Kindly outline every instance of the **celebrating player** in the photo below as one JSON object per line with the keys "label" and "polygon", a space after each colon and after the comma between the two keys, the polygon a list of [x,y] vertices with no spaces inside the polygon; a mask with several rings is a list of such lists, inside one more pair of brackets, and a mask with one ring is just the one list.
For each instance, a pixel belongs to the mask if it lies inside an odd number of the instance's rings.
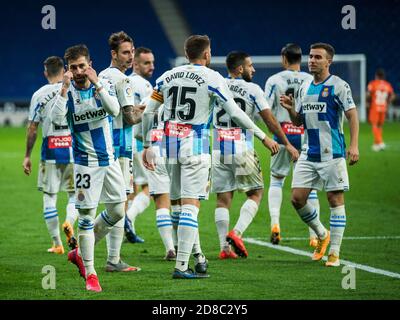
{"label": "celebrating player", "polygon": [[[344,201],[344,191],[349,190],[349,182],[345,158],[347,156],[350,165],[357,163],[359,159],[358,140],[359,123],[356,107],[354,103],[349,85],[337,76],[330,74],[329,70],[335,51],[331,45],[324,43],[316,43],[311,45],[308,63],[309,71],[313,76],[313,80],[305,81],[300,88],[298,97],[296,101],[292,96],[282,95],[280,99],[280,104],[288,110],[293,124],[297,126],[303,124],[305,129],[305,144],[294,170],[292,184],[292,203],[301,219],[313,229],[318,237],[318,243],[313,255],[312,260],[321,260],[331,240],[328,260],[325,266],[340,266],[339,258],[340,248],[346,223],[346,215]],[[323,188],[327,193],[327,197],[330,207],[330,232],[325,228],[317,215],[316,210],[307,200],[312,189],[320,190]],[[346,154],[343,130],[343,112],[349,121],[350,133],[350,144]]]}
{"label": "celebrating player", "polygon": [[[300,46],[291,42],[281,49],[282,66],[286,69],[272,76],[266,81],[265,90],[265,95],[271,107],[273,113],[279,122],[287,137],[294,147],[300,152],[304,137],[304,130],[303,126],[298,127],[294,126],[287,111],[279,105],[280,96],[284,94],[296,97],[298,93],[298,90],[304,81],[312,79],[312,75],[300,71],[302,52]],[[291,166],[290,161],[291,156],[285,148],[280,148],[277,155],[272,156],[270,164],[270,184],[268,192],[268,203],[271,220],[271,243],[277,244],[281,241],[280,220],[280,210],[282,202],[282,190],[285,179],[289,173]],[[316,210],[319,217],[319,203],[316,190],[312,190],[309,196],[308,201]],[[317,243],[317,237],[313,230],[309,227],[310,237],[310,246],[315,247]],[[282,143],[278,137],[274,135],[274,139],[280,143]]]}
{"label": "celebrating player", "polygon": [[[258,157],[253,147],[253,136],[238,126],[217,102],[213,109],[214,140],[213,147],[212,176],[212,192],[217,192],[217,207],[215,211],[215,220],[221,248],[220,259],[233,258],[238,256],[247,257],[248,253],[241,238],[243,234],[254,218],[256,214],[263,195],[264,182]],[[255,71],[251,58],[247,53],[240,51],[234,51],[227,54],[226,63],[229,75],[226,81],[234,100],[243,111],[253,120],[258,113],[271,131],[278,135],[291,158],[297,160],[299,153],[289,142],[276,119],[272,114],[269,104],[263,95],[263,91],[257,84],[251,83]],[[240,209],[240,216],[234,228],[228,233],[229,223],[229,212],[235,189],[246,193],[247,199]],[[233,247],[236,253],[231,251],[228,241]],[[279,148],[278,144],[274,142],[274,147]]]}
{"label": "celebrating player", "polygon": [[[125,233],[128,241],[132,243],[143,243],[144,239],[137,235],[135,225],[136,217],[143,213],[150,203],[150,199],[147,174],[147,170],[143,167],[142,159],[143,145],[141,140],[136,138],[135,136],[141,135],[142,127],[140,123],[132,127],[134,134],[132,144],[133,155],[132,164],[133,181],[134,187],[133,200],[129,202],[129,206],[125,220]],[[151,50],[143,47],[139,47],[135,51],[133,62],[133,72],[129,77],[130,80],[134,89],[134,95],[135,103],[139,104],[144,99],[150,96],[152,92],[152,85],[147,79],[151,78],[154,71],[154,56]],[[139,187],[142,190],[139,192]]]}
{"label": "celebrating player", "polygon": [[[74,170],[76,185],[76,207],[79,212],[79,248],[71,251],[68,255],[69,260],[77,265],[80,273],[86,280],[86,289],[98,292],[102,290],[94,267],[94,245],[105,236],[120,219],[124,217],[124,204],[126,197],[123,174],[113,152],[112,117],[116,117],[120,111],[120,106],[111,82],[103,80],[99,80],[92,66],[88,48],[84,45],[77,45],[67,49],[64,58],[68,65],[68,70],[65,74],[60,92],[57,96],[51,112],[51,119],[54,124],[60,125],[67,119],[73,138]],[[105,203],[107,214],[102,214],[95,218],[99,201]]]}
{"label": "celebrating player", "polygon": [[73,234],[73,226],[78,216],[75,206],[74,185],[73,173],[72,144],[71,135],[66,121],[58,125],[52,124],[49,115],[54,97],[60,90],[64,72],[64,66],[62,58],[54,56],[47,58],[44,62],[45,69],[44,74],[49,83],[36,91],[32,97],[30,107],[25,158],[23,162],[24,171],[26,175],[30,175],[32,168],[30,156],[37,136],[38,123],[42,123],[42,136],[41,159],[38,177],[38,189],[43,192],[43,198],[44,216],[47,227],[53,241],[53,246],[46,251],[58,254],[64,254],[64,248],[60,237],[58,212],[56,206],[58,191],[64,191],[68,192],[68,203],[66,209],[66,219],[62,226],[67,238],[68,245],[73,249],[76,247],[77,242]]}
{"label": "celebrating player", "polygon": [[[141,121],[141,115],[142,111],[139,106],[135,106],[135,102],[133,96],[133,89],[130,81],[125,74],[126,70],[132,67],[133,53],[134,48],[132,38],[122,31],[110,36],[108,41],[112,58],[110,67],[100,72],[99,78],[110,82],[114,86],[118,101],[121,107],[121,112],[114,118],[112,123],[113,131],[113,143],[115,154],[119,161],[124,178],[125,189],[127,195],[133,192],[131,173],[132,143],[132,125]],[[106,235],[108,253],[108,257],[106,267],[106,271],[113,272],[113,271],[122,272],[137,271],[137,268],[131,267],[120,259],[120,253],[124,232],[124,219],[120,219],[114,226],[110,232]],[[105,209],[101,214],[102,218],[107,216],[107,212]]]}
{"label": "celebrating player", "polygon": [[385,73],[383,69],[378,69],[375,74],[375,80],[372,80],[368,85],[368,95],[367,99],[369,103],[369,121],[372,127],[372,131],[374,136],[374,143],[372,147],[372,151],[379,151],[384,150],[386,146],[383,140],[383,126],[385,119],[387,110],[387,106],[394,100],[394,92],[392,87],[390,83],[385,80]]}
{"label": "celebrating player", "polygon": [[[151,140],[148,134],[151,129],[155,111],[164,103],[165,124],[164,129],[166,145],[167,169],[172,181],[171,188],[171,199],[177,194],[181,199],[182,205],[178,229],[178,250],[173,279],[191,279],[208,277],[207,273],[194,272],[189,266],[189,259],[198,230],[198,216],[200,205],[200,200],[208,198],[208,187],[211,157],[209,147],[209,125],[211,113],[211,107],[216,100],[240,127],[254,130],[257,137],[274,153],[278,151],[277,145],[265,135],[236,104],[231,95],[224,79],[220,74],[208,68],[211,61],[210,41],[208,36],[193,35],[186,39],[184,46],[186,55],[190,64],[174,68],[166,72],[158,79],[150,100],[143,115],[143,125],[144,151],[143,156],[144,166],[154,171],[154,155],[150,146]],[[202,254],[195,263],[204,262],[205,258]]]}

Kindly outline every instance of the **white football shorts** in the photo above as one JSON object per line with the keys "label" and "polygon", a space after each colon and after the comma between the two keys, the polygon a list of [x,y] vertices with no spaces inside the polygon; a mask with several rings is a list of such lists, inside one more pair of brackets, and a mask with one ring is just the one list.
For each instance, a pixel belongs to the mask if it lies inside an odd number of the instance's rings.
{"label": "white football shorts", "polygon": [[43,192],[51,194],[55,194],[61,191],[70,192],[74,192],[74,184],[73,163],[63,164],[47,163],[42,160],[39,164],[38,181],[38,189]]}
{"label": "white football shorts", "polygon": [[74,166],[74,172],[76,191],[75,189],[76,201],[76,209],[85,209],[96,208],[99,203],[116,203],[125,202],[127,199],[125,189],[124,180],[119,162],[116,159],[111,165],[102,167],[89,167],[76,164]]}
{"label": "white football shorts", "polygon": [[299,159],[297,162],[293,173],[292,188],[308,188],[328,191],[338,191],[342,190],[345,191],[349,190],[349,179],[346,164],[346,160],[343,158],[337,158],[328,161],[320,162],[314,162]]}
{"label": "white football shorts", "polygon": [[251,190],[261,189],[264,188],[264,183],[260,163],[257,154],[253,149],[242,153],[226,156],[221,156],[219,152],[213,152],[212,175],[212,187],[211,189],[213,193],[220,193],[237,190],[241,192],[247,192]]}

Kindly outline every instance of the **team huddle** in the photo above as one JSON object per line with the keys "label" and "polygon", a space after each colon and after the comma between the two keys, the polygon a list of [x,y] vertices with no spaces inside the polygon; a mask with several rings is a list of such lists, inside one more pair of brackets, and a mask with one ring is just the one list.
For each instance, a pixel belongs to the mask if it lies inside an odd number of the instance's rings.
{"label": "team huddle", "polygon": [[[207,278],[208,261],[201,249],[198,221],[201,200],[207,200],[210,191],[216,193],[215,219],[220,245],[219,259],[233,259],[249,256],[242,237],[256,215],[264,193],[264,181],[260,162],[254,147],[254,136],[271,152],[270,179],[268,202],[271,219],[271,242],[278,245],[281,240],[280,213],[283,185],[293,166],[292,203],[299,216],[309,226],[310,244],[314,249],[313,260],[321,260],[330,245],[326,266],[340,266],[339,253],[346,222],[344,191],[349,190],[346,157],[351,165],[358,161],[358,116],[349,85],[338,77],[329,73],[335,49],[327,43],[311,44],[308,64],[310,73],[300,72],[301,48],[295,44],[286,44],[281,53],[284,70],[268,78],[264,90],[251,81],[255,72],[250,55],[241,51],[231,51],[226,58],[228,78],[209,68],[211,61],[211,46],[208,36],[193,35],[186,39],[184,47],[189,64],[168,70],[157,79],[153,88],[148,80],[154,71],[154,57],[151,50],[143,47],[135,49],[132,38],[122,31],[110,35],[111,65],[97,75],[93,68],[88,48],[83,44],[68,48],[64,55],[67,71],[61,58],[51,57],[45,60],[45,75],[50,83],[34,93],[31,102],[26,152],[23,165],[26,175],[31,173],[31,154],[40,122],[43,136],[38,186],[43,193],[44,218],[53,243],[48,252],[64,254],[56,205],[58,191],[66,191],[69,195],[65,221],[62,225],[69,247],[68,260],[77,266],[80,274],[86,280],[86,290],[102,291],[94,266],[94,247],[102,238],[106,237],[108,254],[105,270],[111,272],[136,272],[141,270],[121,260],[120,251],[124,236],[132,243],[145,242],[136,232],[135,220],[148,206],[152,196],[156,207],[156,222],[166,253],[164,259],[175,260],[173,279],[196,279]],[[326,190],[331,213],[329,230],[320,222],[317,190]],[[241,207],[239,218],[230,230],[229,212],[235,190],[246,193],[247,198]],[[343,130],[343,114],[348,120],[350,131],[350,144],[346,152]],[[258,115],[274,135],[270,139],[254,122]],[[96,216],[98,203],[104,203],[106,209]],[[74,235],[74,224],[78,219],[78,237]],[[194,270],[188,265],[192,255],[194,262]],[[133,66],[133,72],[129,77],[125,73]]]}

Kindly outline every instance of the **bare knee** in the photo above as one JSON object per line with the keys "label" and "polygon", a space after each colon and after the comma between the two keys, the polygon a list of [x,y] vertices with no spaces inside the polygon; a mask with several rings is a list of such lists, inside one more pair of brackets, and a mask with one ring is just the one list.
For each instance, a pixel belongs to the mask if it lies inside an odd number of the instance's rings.
{"label": "bare knee", "polygon": [[259,205],[261,202],[263,195],[264,189],[258,189],[256,190],[252,190],[246,193],[249,199],[253,200],[254,201]]}
{"label": "bare knee", "polygon": [[295,209],[299,209],[305,206],[306,204],[307,198],[300,194],[292,192],[291,202],[292,204]]}

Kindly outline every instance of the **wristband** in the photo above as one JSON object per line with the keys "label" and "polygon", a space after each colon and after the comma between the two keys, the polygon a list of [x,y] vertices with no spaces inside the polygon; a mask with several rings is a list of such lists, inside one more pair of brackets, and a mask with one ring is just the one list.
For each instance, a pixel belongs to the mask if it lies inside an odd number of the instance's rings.
{"label": "wristband", "polygon": [[99,90],[103,87],[101,83],[99,82],[98,82],[94,84],[95,88],[98,90]]}

